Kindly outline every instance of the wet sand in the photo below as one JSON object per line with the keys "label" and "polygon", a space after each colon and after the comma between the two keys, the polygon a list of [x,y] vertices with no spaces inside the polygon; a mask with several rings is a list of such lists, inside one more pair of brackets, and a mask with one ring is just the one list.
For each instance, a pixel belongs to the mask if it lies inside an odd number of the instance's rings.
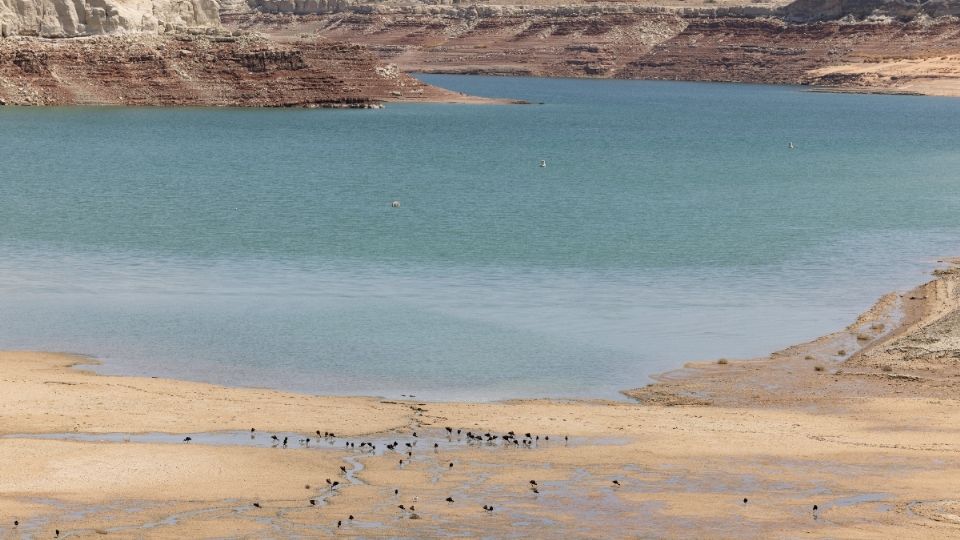
{"label": "wet sand", "polygon": [[[82,537],[418,537],[473,536],[506,537],[744,537],[942,538],[960,535],[960,393],[960,278],[952,270],[904,295],[888,295],[845,330],[759,359],[694,364],[662,376],[657,384],[627,392],[639,402],[526,400],[492,403],[432,403],[364,398],[316,397],[258,389],[242,389],[163,379],[101,376],[81,370],[91,360],[67,355],[27,352],[0,352],[0,528],[6,537]],[[518,439],[502,439],[511,430]]]}

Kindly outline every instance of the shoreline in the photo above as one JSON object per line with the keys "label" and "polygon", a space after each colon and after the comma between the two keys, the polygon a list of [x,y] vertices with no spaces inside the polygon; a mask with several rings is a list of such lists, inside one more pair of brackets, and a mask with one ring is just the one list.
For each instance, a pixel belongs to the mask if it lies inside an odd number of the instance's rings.
{"label": "shoreline", "polygon": [[[44,536],[56,528],[72,537],[118,536],[265,537],[324,535],[369,536],[388,530],[395,537],[465,535],[542,536],[545,530],[570,536],[683,536],[696,529],[725,537],[799,536],[869,538],[897,535],[951,538],[960,530],[954,487],[960,479],[960,409],[953,379],[960,373],[950,360],[960,349],[960,270],[953,265],[907,293],[886,295],[847,328],[756,360],[689,364],[644,388],[629,391],[640,403],[593,400],[514,400],[488,403],[403,401],[363,397],[327,397],[154,378],[98,375],[82,368],[90,358],[38,352],[1,352],[0,455],[6,489],[0,495],[0,530],[18,520],[18,534]],[[270,442],[270,433],[292,438],[287,448]],[[510,430],[525,441],[522,445],[498,438]],[[314,437],[313,446],[299,440],[325,430],[336,437]],[[467,432],[497,435],[498,440],[467,438]],[[362,441],[375,441],[376,450],[364,449]],[[383,448],[395,439],[403,450]]]}

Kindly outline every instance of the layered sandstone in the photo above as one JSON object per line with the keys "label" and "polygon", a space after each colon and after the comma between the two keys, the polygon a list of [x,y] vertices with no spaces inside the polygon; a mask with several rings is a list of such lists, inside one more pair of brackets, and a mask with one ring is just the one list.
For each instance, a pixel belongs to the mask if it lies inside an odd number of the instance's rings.
{"label": "layered sandstone", "polygon": [[178,105],[201,106],[369,106],[382,101],[457,100],[458,95],[425,85],[379,60],[360,46],[307,41],[279,44],[258,36],[209,35],[145,36],[108,36],[67,40],[47,40],[23,37],[0,40],[0,104],[35,105]]}
{"label": "layered sandstone", "polygon": [[960,46],[956,39],[960,26],[952,14],[960,10],[960,2],[949,0],[924,3],[882,0],[798,0],[789,4],[768,3],[646,2],[552,4],[547,2],[528,5],[395,3],[317,4],[312,0],[254,0],[255,10],[224,17],[227,27],[262,31],[280,40],[305,33],[328,39],[362,43],[406,71],[508,75],[713,81],[812,85],[832,89],[960,95]]}

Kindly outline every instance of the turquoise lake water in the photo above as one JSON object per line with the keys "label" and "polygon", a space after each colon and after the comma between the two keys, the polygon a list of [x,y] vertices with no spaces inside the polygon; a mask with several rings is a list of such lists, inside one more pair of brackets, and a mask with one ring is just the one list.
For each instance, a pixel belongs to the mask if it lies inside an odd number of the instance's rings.
{"label": "turquoise lake water", "polygon": [[688,360],[758,355],[841,328],[882,294],[926,281],[937,258],[960,254],[960,99],[822,94],[786,87],[623,81],[590,81],[430,76],[424,79],[465,92],[543,102],[526,106],[390,105],[382,111],[70,108],[0,108],[0,347],[79,352],[105,359],[104,373],[157,375],[330,394],[416,395],[426,399],[491,399],[546,396],[610,398]]}

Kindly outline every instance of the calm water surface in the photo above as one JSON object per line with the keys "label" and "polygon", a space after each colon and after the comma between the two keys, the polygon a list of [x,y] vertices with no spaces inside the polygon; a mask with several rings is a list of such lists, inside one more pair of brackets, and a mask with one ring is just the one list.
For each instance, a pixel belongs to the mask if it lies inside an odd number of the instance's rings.
{"label": "calm water surface", "polygon": [[429,76],[427,80],[466,92],[544,102],[531,106],[392,105],[381,111],[0,108],[0,347],[87,353],[106,360],[103,372],[167,376],[331,394],[415,395],[429,399],[489,399],[542,396],[611,397],[687,360],[757,355],[840,328],[885,292],[922,282],[938,257],[960,254],[960,99],[818,94],[787,87],[648,82],[547,80]]}

